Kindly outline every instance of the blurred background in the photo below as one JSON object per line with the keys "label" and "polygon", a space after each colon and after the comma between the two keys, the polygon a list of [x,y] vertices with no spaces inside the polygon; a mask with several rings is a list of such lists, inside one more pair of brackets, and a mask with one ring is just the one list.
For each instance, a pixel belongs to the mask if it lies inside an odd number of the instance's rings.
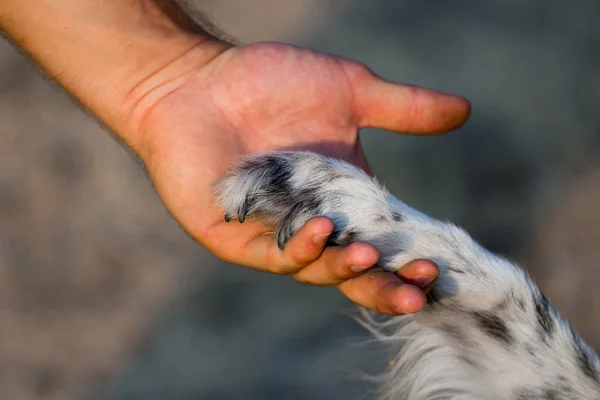
{"label": "blurred background", "polygon": [[[45,79],[6,41],[0,41],[0,386],[3,399],[177,400],[224,399],[367,399],[371,388],[359,376],[376,368],[377,351],[358,344],[370,336],[347,315],[354,307],[335,290],[299,286],[291,280],[220,263],[184,234],[164,209],[137,162],[63,92]],[[600,347],[600,159],[600,2],[547,0],[476,1],[388,0],[216,0],[195,2],[227,32],[245,42],[261,40],[284,41],[358,59],[386,78],[464,95],[473,103],[473,116],[466,126],[445,137],[415,138],[368,130],[361,134],[376,173],[401,199],[433,216],[458,222],[489,248],[524,264],[554,303],[594,347]]]}

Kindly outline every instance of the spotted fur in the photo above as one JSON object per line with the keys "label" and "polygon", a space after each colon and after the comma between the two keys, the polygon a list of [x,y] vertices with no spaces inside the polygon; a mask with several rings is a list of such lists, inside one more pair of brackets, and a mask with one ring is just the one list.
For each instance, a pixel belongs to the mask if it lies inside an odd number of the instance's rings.
{"label": "spotted fur", "polygon": [[372,317],[368,322],[381,340],[391,345],[392,358],[398,360],[382,379],[382,399],[406,400],[478,399],[501,400],[545,400],[600,399],[600,360],[593,350],[586,345],[552,306],[523,270],[503,258],[486,251],[465,232],[452,224],[435,220],[407,206],[361,170],[347,163],[307,152],[274,152],[248,158],[239,163],[215,186],[226,220],[236,219],[242,222],[250,216],[274,227],[279,248],[283,248],[291,236],[312,217],[322,215],[331,218],[336,226],[330,240],[333,245],[344,245],[355,241],[372,242],[380,251],[380,267],[393,272],[413,259],[430,259],[439,265],[441,273],[430,294],[428,303],[424,310],[414,315],[390,318],[376,322]]}

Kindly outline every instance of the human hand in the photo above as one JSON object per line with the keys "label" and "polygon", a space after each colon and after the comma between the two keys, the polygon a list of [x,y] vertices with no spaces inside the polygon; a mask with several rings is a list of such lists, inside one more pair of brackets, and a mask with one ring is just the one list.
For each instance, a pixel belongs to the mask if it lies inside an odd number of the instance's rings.
{"label": "human hand", "polygon": [[398,276],[375,269],[362,272],[377,262],[378,251],[368,244],[356,243],[344,248],[324,248],[327,236],[333,229],[332,221],[322,217],[309,221],[281,251],[267,233],[270,229],[252,222],[225,224],[222,213],[213,202],[210,185],[243,155],[275,149],[309,149],[353,162],[368,171],[369,167],[359,142],[358,130],[366,126],[400,132],[418,134],[440,133],[458,127],[468,118],[469,105],[464,99],[386,82],[374,76],[359,63],[303,49],[273,43],[236,47],[216,38],[194,22],[173,0],[140,0],[101,2],[92,0],[39,2],[35,0],[0,1],[0,28],[68,91],[142,158],[162,199],[172,214],[186,230],[223,260],[275,273],[291,275],[300,282],[318,285],[336,285],[345,295],[358,304],[388,314],[419,311],[425,303],[423,291],[439,271],[430,261],[413,261],[399,271]]}
{"label": "human hand", "polygon": [[234,163],[246,154],[279,149],[307,149],[351,161],[369,172],[369,166],[359,140],[359,128],[372,127],[413,134],[434,134],[454,129],[464,123],[469,113],[469,105],[465,99],[383,81],[357,62],[282,44],[264,43],[244,47],[231,47],[221,52],[209,62],[195,64],[194,59],[203,59],[202,46],[191,50],[177,62],[184,73],[168,75],[177,79],[161,79],[160,73],[152,79],[159,83],[166,81],[168,92],[162,83],[141,94],[131,93],[131,126],[143,140],[138,150],[162,199],[172,214],[192,236],[225,261],[279,274],[290,275],[299,282],[323,286],[336,285],[343,294],[356,303],[383,313],[394,315],[419,311],[426,302],[424,293],[438,273],[438,267],[430,261],[417,260],[401,269],[397,275],[371,268],[378,260],[378,251],[367,243],[355,243],[346,247],[323,248],[333,228],[332,221],[322,216],[309,221],[288,243],[283,252],[269,233],[270,228],[250,221],[226,223],[212,196],[211,185]]}

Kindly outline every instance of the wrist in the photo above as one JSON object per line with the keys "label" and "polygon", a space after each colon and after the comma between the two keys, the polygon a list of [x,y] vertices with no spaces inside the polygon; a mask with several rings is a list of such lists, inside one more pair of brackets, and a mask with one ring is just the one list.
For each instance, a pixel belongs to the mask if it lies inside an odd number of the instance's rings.
{"label": "wrist", "polygon": [[0,27],[41,66],[44,70],[88,109],[98,117],[128,145],[137,153],[142,140],[136,126],[153,104],[170,91],[175,90],[189,72],[208,62],[232,45],[219,40],[207,33],[190,19],[172,1],[150,0],[107,0],[100,2],[89,0],[28,0],[14,1],[8,0],[0,4]]}

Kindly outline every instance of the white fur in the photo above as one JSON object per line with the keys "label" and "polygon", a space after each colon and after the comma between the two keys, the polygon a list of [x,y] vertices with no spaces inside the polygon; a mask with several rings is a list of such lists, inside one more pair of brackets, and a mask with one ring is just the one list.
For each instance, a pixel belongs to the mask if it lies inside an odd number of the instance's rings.
{"label": "white fur", "polygon": [[219,199],[226,214],[232,218],[254,216],[276,227],[281,245],[311,217],[322,214],[335,222],[336,244],[346,244],[355,240],[373,243],[381,252],[380,267],[394,272],[413,259],[430,259],[439,265],[441,274],[432,291],[430,302],[423,311],[413,315],[390,318],[382,323],[367,320],[377,331],[379,339],[389,345],[395,365],[382,379],[382,399],[420,400],[443,399],[480,399],[503,400],[540,399],[550,400],[575,399],[600,399],[600,365],[597,355],[573,333],[569,325],[549,304],[524,271],[505,259],[490,253],[471,239],[467,233],[453,225],[434,220],[402,203],[374,180],[352,165],[308,152],[279,152],[251,157],[239,164],[216,186]]}

